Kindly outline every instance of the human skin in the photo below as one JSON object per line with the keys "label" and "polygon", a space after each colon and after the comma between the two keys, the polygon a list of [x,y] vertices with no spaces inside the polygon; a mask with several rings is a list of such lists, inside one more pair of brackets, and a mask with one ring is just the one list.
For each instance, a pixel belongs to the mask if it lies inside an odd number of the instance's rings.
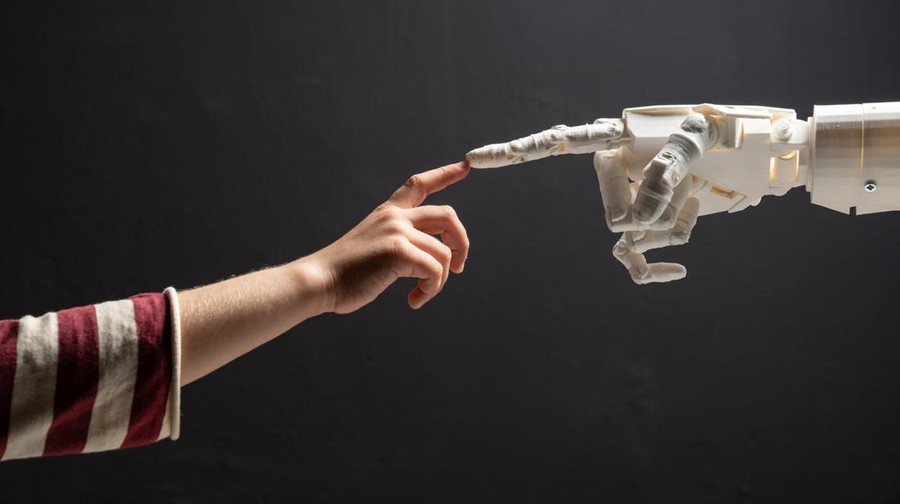
{"label": "human skin", "polygon": [[182,346],[181,385],[192,382],[287,331],[307,319],[328,312],[343,314],[352,312],[371,302],[396,280],[405,277],[418,278],[418,283],[408,294],[409,307],[418,309],[435,297],[448,281],[450,272],[462,273],[469,248],[469,241],[464,226],[451,206],[422,205],[427,197],[465,178],[469,171],[468,162],[461,162],[414,175],[387,200],[338,240],[317,252],[280,266],[250,273],[179,293]]}

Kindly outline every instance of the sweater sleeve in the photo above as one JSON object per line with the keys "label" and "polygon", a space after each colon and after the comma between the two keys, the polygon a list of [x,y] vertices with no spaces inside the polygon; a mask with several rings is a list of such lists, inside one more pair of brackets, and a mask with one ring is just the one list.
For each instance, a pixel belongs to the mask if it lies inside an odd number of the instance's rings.
{"label": "sweater sleeve", "polygon": [[142,294],[128,299],[51,312],[39,317],[26,316],[17,320],[0,320],[0,460],[102,451],[143,445],[168,437],[178,439],[180,414],[180,319],[177,293],[171,287],[161,294]]}

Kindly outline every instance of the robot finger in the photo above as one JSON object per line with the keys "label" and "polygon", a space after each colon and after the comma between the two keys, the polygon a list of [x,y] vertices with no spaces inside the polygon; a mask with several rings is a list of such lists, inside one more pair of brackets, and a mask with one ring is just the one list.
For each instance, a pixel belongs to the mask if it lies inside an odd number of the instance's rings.
{"label": "robot finger", "polygon": [[621,148],[609,151],[596,151],[593,161],[598,178],[601,195],[603,201],[607,224],[612,230],[614,223],[618,222],[627,223],[626,217],[629,217],[633,195],[630,188],[626,169],[623,163],[623,158]]}
{"label": "robot finger", "polygon": [[688,242],[692,231],[696,223],[699,212],[699,202],[697,198],[687,198],[682,208],[671,227],[665,230],[633,231],[628,232],[622,237],[626,244],[633,252],[643,253],[649,250],[670,246],[682,245]]}
{"label": "robot finger", "polygon": [[691,177],[687,177],[675,187],[672,198],[658,219],[654,223],[654,229],[668,229],[672,227],[674,223],[692,190],[692,182]]}
{"label": "robot finger", "polygon": [[702,114],[694,113],[687,117],[682,123],[679,131],[670,135],[667,142],[660,151],[643,170],[643,180],[635,198],[634,207],[634,219],[639,222],[652,223],[659,219],[674,197],[675,188],[688,178],[691,165],[700,159],[716,138],[713,124]]}
{"label": "robot finger", "polygon": [[629,194],[629,203],[624,217],[619,220],[614,222],[609,219],[609,214],[607,214],[607,225],[612,232],[644,231],[658,229],[668,229],[672,227],[673,222],[670,220],[657,219],[659,220],[650,223],[638,221],[633,218],[633,202],[641,183],[636,181],[628,184]]}
{"label": "robot finger", "polygon": [[654,263],[648,264],[643,254],[630,250],[625,242],[626,238],[624,236],[613,248],[613,255],[629,272],[633,281],[637,284],[657,283],[668,282],[683,279],[686,275],[686,268],[680,264],[672,263]]}
{"label": "robot finger", "polygon": [[613,148],[615,141],[622,137],[624,130],[624,122],[620,119],[597,119],[594,123],[570,127],[562,124],[535,134],[505,143],[491,144],[471,151],[465,156],[473,168],[496,168],[562,154],[583,154]]}

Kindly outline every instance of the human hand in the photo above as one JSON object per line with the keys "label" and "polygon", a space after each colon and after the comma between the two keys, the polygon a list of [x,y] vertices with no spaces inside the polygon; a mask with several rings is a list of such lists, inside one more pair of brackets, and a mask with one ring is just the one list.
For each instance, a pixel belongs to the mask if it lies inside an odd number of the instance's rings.
{"label": "human hand", "polygon": [[408,293],[408,304],[415,309],[420,308],[440,292],[448,280],[449,272],[462,273],[469,249],[469,240],[465,229],[452,206],[422,205],[428,195],[435,193],[465,178],[469,171],[469,163],[464,161],[414,175],[388,199],[336,242],[301,260],[314,266],[326,283],[326,310],[342,314],[352,312],[371,302],[398,278],[407,277],[418,278],[418,284]]}
{"label": "human hand", "polygon": [[647,263],[644,254],[647,250],[686,243],[699,215],[725,211],[735,212],[757,204],[764,195],[783,195],[791,188],[807,183],[809,129],[806,122],[797,120],[794,110],[762,107],[738,107],[705,104],[648,107],[625,109],[622,119],[598,119],[592,124],[570,127],[562,125],[511,142],[489,145],[472,151],[466,156],[474,168],[494,168],[561,154],[593,153],[609,230],[624,233],[613,248],[613,256],[626,267],[635,283],[641,284],[677,280],[687,275],[683,265],[672,263]]}

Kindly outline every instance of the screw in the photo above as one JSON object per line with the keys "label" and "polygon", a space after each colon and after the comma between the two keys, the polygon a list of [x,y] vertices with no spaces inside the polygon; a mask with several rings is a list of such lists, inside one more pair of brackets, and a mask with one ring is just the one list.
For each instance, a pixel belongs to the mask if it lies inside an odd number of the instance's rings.
{"label": "screw", "polygon": [[873,181],[869,181],[865,183],[864,188],[865,191],[870,193],[874,192],[877,188],[877,184]]}
{"label": "screw", "polygon": [[786,119],[780,119],[774,123],[774,128],[776,137],[782,140],[787,140],[791,137],[792,131],[792,125],[790,121]]}

